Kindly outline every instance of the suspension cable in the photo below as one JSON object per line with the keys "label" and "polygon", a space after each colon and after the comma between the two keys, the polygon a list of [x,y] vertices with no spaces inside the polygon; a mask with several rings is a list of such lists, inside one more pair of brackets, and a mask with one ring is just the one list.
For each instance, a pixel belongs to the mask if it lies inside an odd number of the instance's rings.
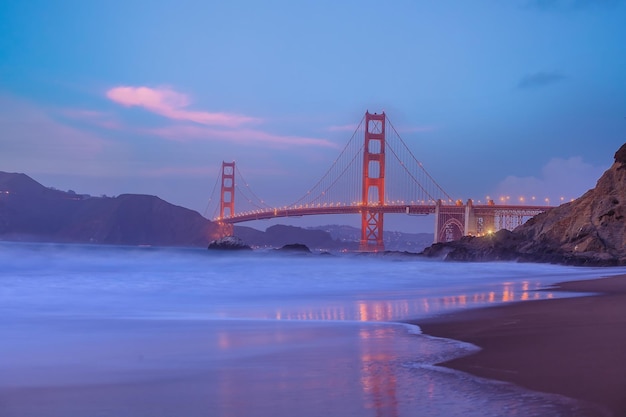
{"label": "suspension cable", "polygon": [[[423,165],[414,155],[403,140],[387,116],[387,121],[402,145],[405,149],[409,156],[416,162],[423,172],[428,178],[436,187],[448,200],[453,200],[434,179],[423,166]],[[405,167],[405,169],[413,179],[417,182],[417,181],[409,171]],[[394,150],[390,146],[390,148],[394,154],[398,158]],[[430,193],[423,190],[428,194]],[[420,187],[423,188],[420,183]]]}
{"label": "suspension cable", "polygon": [[264,207],[258,204],[257,204],[250,198],[246,195],[243,192],[240,188],[236,187],[236,191],[251,205],[261,210],[263,210],[271,207],[267,206]]}
{"label": "suspension cable", "polygon": [[[217,177],[216,176],[216,181],[211,192],[210,196],[204,211],[204,217],[207,218],[209,207],[215,195],[215,191],[219,182],[220,182],[221,176],[221,168],[220,171]],[[215,218],[215,212],[214,214],[213,218],[214,216]]]}
{"label": "suspension cable", "polygon": [[[262,206],[259,206],[251,201],[249,202],[259,208],[271,208],[271,206],[267,205],[262,199],[257,196],[251,188],[248,183],[243,176],[237,166],[235,166],[237,173],[242,180],[244,184],[245,187],[260,204]],[[239,187],[234,187],[237,188]]]}
{"label": "suspension cable", "polygon": [[[365,119],[365,115],[363,117],[346,145],[330,167],[316,184],[312,187],[300,198],[290,205],[292,207],[297,205],[310,195],[311,191],[315,189],[328,177],[335,166],[347,150],[356,136],[363,123]],[[320,197],[318,196],[316,199]]]}
{"label": "suspension cable", "polygon": [[361,150],[364,149],[364,145],[362,145],[352,159],[343,170],[326,189],[321,192],[318,196],[311,201],[311,202],[315,202],[316,201],[323,195],[333,187],[342,177],[345,172],[351,167],[353,163],[360,154]]}

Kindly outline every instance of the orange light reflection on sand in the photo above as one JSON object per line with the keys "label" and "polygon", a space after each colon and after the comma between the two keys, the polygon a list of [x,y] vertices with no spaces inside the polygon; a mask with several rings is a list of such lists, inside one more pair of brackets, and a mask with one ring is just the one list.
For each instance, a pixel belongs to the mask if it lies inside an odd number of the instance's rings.
{"label": "orange light reflection on sand", "polygon": [[336,321],[353,320],[370,322],[371,321],[391,321],[419,315],[425,313],[434,313],[445,310],[490,304],[554,298],[553,292],[535,291],[541,287],[540,283],[533,283],[525,281],[518,284],[507,282],[503,283],[500,291],[491,291],[439,297],[424,297],[409,299],[372,300],[356,300],[353,308],[343,304],[318,308],[304,308],[291,311],[277,310],[270,316],[263,317],[280,320],[309,320]]}
{"label": "orange light reflection on sand", "polygon": [[[539,282],[534,285],[527,281],[517,284],[508,282],[502,283],[501,291],[491,291],[441,297],[423,297],[411,299],[379,300],[357,300],[353,306],[341,304],[327,307],[322,309],[316,308],[298,309],[294,311],[278,310],[265,318],[280,320],[330,320],[389,321],[423,313],[431,313],[457,307],[465,307],[472,304],[479,305],[535,299],[554,298],[554,294],[550,292],[532,291],[540,287]],[[394,417],[398,415],[398,378],[391,364],[395,358],[393,354],[375,347],[375,340],[391,339],[393,328],[365,325],[360,329],[357,337],[361,340],[360,365],[360,383],[366,407],[381,415]],[[278,343],[289,339],[289,332],[268,333],[264,332],[244,338],[227,332],[217,334],[216,346],[223,350],[237,349],[251,345],[261,346]],[[225,379],[222,390],[231,394],[237,390],[236,380]],[[289,389],[289,383],[285,381],[280,381],[283,390]]]}
{"label": "orange light reflection on sand", "polygon": [[[398,416],[397,383],[397,379],[392,364],[394,359],[393,355],[377,349],[373,350],[370,343],[361,343],[362,352],[360,356],[361,364],[361,374],[360,381],[362,389],[366,399],[366,408],[376,410],[376,415],[393,417]],[[359,331],[359,336],[361,340],[365,341],[376,338],[381,339],[385,337],[391,340],[392,333],[392,329],[387,327],[382,328],[370,328],[364,327]]]}
{"label": "orange light reflection on sand", "polygon": [[514,300],[515,296],[514,292],[512,290],[511,285],[510,283],[506,283],[505,282],[501,300],[503,302],[509,302]]}
{"label": "orange light reflection on sand", "polygon": [[226,350],[230,348],[231,347],[231,343],[228,334],[220,332],[219,334],[218,332],[218,345],[221,350]]}

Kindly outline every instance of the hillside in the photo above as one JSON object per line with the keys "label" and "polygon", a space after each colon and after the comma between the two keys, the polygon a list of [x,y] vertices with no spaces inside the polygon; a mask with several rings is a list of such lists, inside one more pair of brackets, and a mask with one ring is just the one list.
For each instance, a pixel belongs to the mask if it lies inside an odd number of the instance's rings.
{"label": "hillside", "polygon": [[574,201],[555,208],[534,217],[511,232],[503,230],[490,237],[477,238],[465,237],[458,241],[433,245],[424,251],[425,255],[442,257],[453,260],[516,260],[562,263],[580,265],[626,265],[626,143],[615,153],[613,165],[598,180],[596,186]]}
{"label": "hillside", "polygon": [[115,197],[94,197],[61,191],[45,187],[24,174],[0,172],[0,240],[66,242],[135,245],[182,246],[206,246],[212,240],[218,237],[218,226],[194,211],[168,203],[155,196],[126,194]]}
{"label": "hillside", "polygon": [[[433,233],[408,233],[396,231],[384,231],[383,238],[385,246],[385,250],[389,251],[412,252],[416,253],[421,251],[425,248],[432,244],[434,237]],[[329,233],[332,238],[343,243],[351,248],[357,249],[361,238],[361,230],[352,226],[340,225],[328,225],[324,226],[319,226],[308,228],[314,230],[322,230]]]}
{"label": "hillside", "polygon": [[[340,250],[357,251],[359,247],[361,231],[354,227],[343,225],[331,225],[303,228],[294,226],[274,225],[263,231],[243,226],[235,226],[235,235],[251,246],[259,248],[279,248],[285,245],[296,243],[303,244],[312,249],[327,250]],[[389,231],[385,231],[384,235],[385,247],[387,251],[411,252],[418,253],[433,242],[433,233],[408,233]]]}
{"label": "hillside", "polygon": [[241,226],[235,226],[235,235],[252,247],[269,248],[279,248],[289,244],[303,244],[311,249],[332,250],[351,249],[343,243],[333,239],[329,233],[319,230],[309,230],[293,226],[279,225],[275,225],[267,228],[264,232],[249,227]]}

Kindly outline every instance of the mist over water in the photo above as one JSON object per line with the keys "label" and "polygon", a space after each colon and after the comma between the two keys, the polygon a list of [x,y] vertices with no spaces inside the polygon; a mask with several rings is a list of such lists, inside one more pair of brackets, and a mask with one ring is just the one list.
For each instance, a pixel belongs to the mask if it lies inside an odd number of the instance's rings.
{"label": "mist over water", "polygon": [[2,243],[0,247],[0,369],[0,415],[5,416],[292,416],[328,416],[502,415],[502,409],[516,409],[516,415],[571,415],[577,404],[555,397],[523,391],[509,385],[487,382],[432,366],[439,361],[474,349],[471,345],[419,335],[419,328],[398,322],[478,305],[562,296],[555,292],[535,290],[560,281],[624,273],[624,269],[577,268],[548,265],[504,263],[447,263],[404,256],[322,255],[303,256],[285,253],[220,253],[197,249],[181,249]]}

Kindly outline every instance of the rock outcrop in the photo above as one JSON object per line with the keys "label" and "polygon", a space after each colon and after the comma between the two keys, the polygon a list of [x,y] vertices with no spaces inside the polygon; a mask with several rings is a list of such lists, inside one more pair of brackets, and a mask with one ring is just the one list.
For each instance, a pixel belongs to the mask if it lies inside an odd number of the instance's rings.
{"label": "rock outcrop", "polygon": [[306,245],[298,243],[293,243],[295,244],[289,244],[285,245],[280,248],[276,249],[276,251],[288,252],[292,253],[305,254],[309,254],[312,252],[311,251]]}
{"label": "rock outcrop", "polygon": [[626,265],[626,143],[615,154],[615,162],[601,177],[594,188],[572,202],[561,205],[532,218],[512,232],[502,230],[492,236],[476,238],[466,237],[454,242],[436,244],[426,249],[422,254],[432,257],[440,257],[451,260],[468,261],[511,260],[559,263],[577,265]]}
{"label": "rock outcrop", "polygon": [[211,242],[208,247],[209,250],[226,250],[231,251],[248,250],[252,250],[250,246],[245,243],[241,238],[234,236],[226,236]]}

